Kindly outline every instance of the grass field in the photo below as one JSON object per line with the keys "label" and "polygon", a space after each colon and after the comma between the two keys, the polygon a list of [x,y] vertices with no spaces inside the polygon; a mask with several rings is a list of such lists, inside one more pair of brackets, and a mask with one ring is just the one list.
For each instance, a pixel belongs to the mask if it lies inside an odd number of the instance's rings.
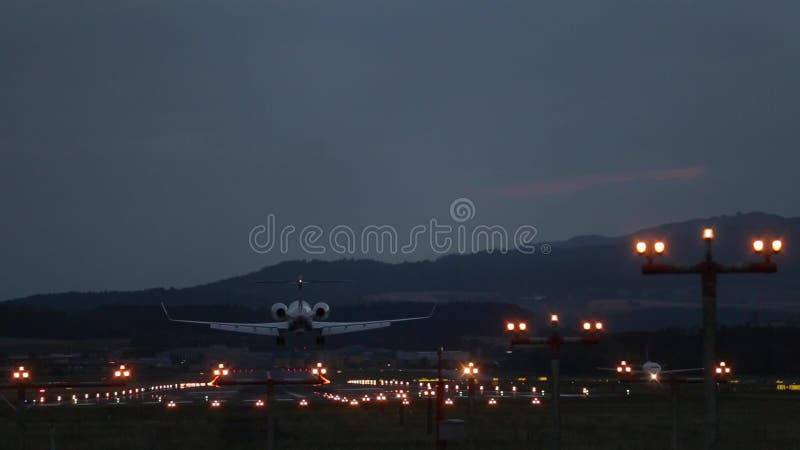
{"label": "grass field", "polygon": [[[391,402],[382,409],[376,404],[354,408],[327,402],[315,396],[309,409],[301,409],[292,403],[275,403],[270,412],[242,406],[224,405],[220,410],[211,410],[203,405],[181,405],[173,411],[157,406],[77,406],[30,409],[24,415],[25,449],[50,449],[51,426],[59,450],[181,449],[207,450],[267,449],[267,418],[270,413],[276,418],[274,449],[412,449],[433,448],[432,437],[426,434],[426,401],[416,400],[407,413],[404,427],[400,425],[399,404]],[[670,449],[671,405],[667,395],[657,393],[636,396],[563,400],[563,449],[646,449]],[[800,449],[800,398],[791,395],[727,393],[720,398],[721,419],[720,430],[722,449],[773,450]],[[494,409],[481,400],[476,402],[475,419],[467,429],[474,437],[474,449],[550,449],[550,417],[548,404],[532,407],[527,400],[505,398]],[[702,405],[699,391],[684,390],[680,405],[680,449],[702,448]],[[20,423],[9,407],[4,409],[0,426],[0,450],[23,448]],[[446,409],[448,418],[466,418],[466,400]],[[448,448],[471,448],[467,443],[451,443]]]}

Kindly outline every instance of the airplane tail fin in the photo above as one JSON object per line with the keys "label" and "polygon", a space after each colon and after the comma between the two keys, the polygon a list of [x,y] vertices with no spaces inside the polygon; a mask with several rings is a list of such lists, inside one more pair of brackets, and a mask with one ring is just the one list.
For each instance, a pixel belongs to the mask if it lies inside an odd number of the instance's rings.
{"label": "airplane tail fin", "polygon": [[254,283],[263,284],[287,284],[296,285],[299,291],[302,291],[303,286],[307,284],[322,284],[345,283],[352,281],[350,280],[319,279],[305,279],[302,275],[298,275],[297,279],[289,280],[258,280]]}

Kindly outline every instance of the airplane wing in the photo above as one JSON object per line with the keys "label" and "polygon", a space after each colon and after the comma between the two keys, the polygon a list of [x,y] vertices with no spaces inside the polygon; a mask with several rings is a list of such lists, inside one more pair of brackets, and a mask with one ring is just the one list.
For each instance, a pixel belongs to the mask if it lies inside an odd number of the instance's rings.
{"label": "airplane wing", "polygon": [[221,322],[199,321],[175,319],[171,318],[164,304],[162,302],[161,305],[165,315],[169,321],[176,322],[198,324],[209,325],[211,329],[252,334],[275,336],[279,336],[281,330],[288,330],[288,323],[284,322],[258,323],[235,323]]}
{"label": "airplane wing", "polygon": [[686,372],[690,372],[703,371],[703,368],[688,368],[686,369],[679,369],[667,370],[663,370],[659,373],[665,374],[682,373]]}
{"label": "airplane wing", "polygon": [[436,308],[435,304],[429,315],[418,317],[358,322],[312,322],[313,329],[320,330],[322,336],[350,333],[388,327],[393,323],[427,319],[432,317]]}

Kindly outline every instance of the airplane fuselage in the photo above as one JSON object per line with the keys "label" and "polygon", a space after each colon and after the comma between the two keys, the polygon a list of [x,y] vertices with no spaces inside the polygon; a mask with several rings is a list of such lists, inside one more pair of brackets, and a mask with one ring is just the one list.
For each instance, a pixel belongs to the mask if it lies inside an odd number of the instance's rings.
{"label": "airplane fuselage", "polygon": [[661,373],[662,369],[661,365],[655,362],[647,361],[642,366],[642,370],[650,376],[651,380],[657,380]]}
{"label": "airplane fuselage", "polygon": [[314,313],[310,304],[302,300],[295,300],[288,305],[286,312],[286,319],[289,325],[289,331],[295,334],[301,334],[312,330],[312,324]]}

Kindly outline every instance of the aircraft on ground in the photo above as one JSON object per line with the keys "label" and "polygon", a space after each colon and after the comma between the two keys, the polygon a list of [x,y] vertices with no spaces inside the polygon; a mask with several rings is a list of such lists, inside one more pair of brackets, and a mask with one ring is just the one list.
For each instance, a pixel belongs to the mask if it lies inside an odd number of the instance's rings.
{"label": "aircraft on ground", "polygon": [[619,376],[630,380],[658,382],[666,375],[670,375],[682,373],[702,371],[704,368],[692,368],[664,370],[661,364],[649,360],[641,365],[631,364],[624,360],[615,368],[598,368],[599,370],[616,372]]}
{"label": "aircraft on ground", "polygon": [[264,281],[260,283],[279,284],[297,284],[297,298],[287,305],[283,303],[274,303],[271,308],[271,314],[275,322],[253,323],[238,323],[203,321],[175,319],[171,318],[163,302],[161,304],[164,313],[168,320],[175,322],[209,325],[211,329],[253,334],[276,336],[278,345],[284,345],[286,336],[290,334],[298,334],[311,333],[316,334],[316,341],[318,345],[323,345],[326,336],[370,330],[387,327],[394,323],[401,322],[427,319],[432,317],[436,308],[435,304],[429,315],[425,316],[383,320],[352,322],[331,322],[323,321],[329,316],[330,308],[327,303],[319,302],[313,305],[303,299],[303,286],[310,283],[336,283],[341,281],[335,280],[305,280],[300,276],[295,280],[273,281]]}

